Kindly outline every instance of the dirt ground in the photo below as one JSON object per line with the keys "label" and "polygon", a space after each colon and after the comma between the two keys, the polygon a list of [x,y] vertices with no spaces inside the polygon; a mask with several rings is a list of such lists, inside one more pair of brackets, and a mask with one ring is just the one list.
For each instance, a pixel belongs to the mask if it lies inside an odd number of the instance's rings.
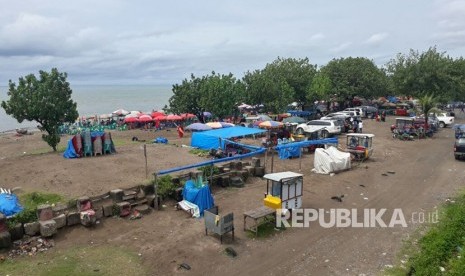
{"label": "dirt ground", "polygon": [[[244,188],[238,189],[213,187],[214,198],[222,213],[234,212],[235,218],[236,238],[234,242],[226,235],[221,245],[216,235],[205,236],[203,220],[190,218],[183,211],[174,211],[174,202],[165,202],[166,207],[161,211],[155,211],[139,220],[105,219],[95,228],[74,227],[58,233],[55,239],[57,250],[79,245],[115,245],[138,253],[151,275],[189,274],[194,275],[326,275],[377,275],[396,260],[403,241],[411,235],[419,225],[412,220],[412,214],[433,212],[437,206],[456,194],[461,189],[465,174],[465,162],[455,161],[453,155],[453,132],[450,128],[442,129],[431,139],[411,141],[400,141],[392,138],[389,127],[395,121],[392,116],[384,123],[366,120],[364,124],[364,132],[376,134],[374,144],[375,150],[371,159],[361,164],[353,163],[353,169],[331,176],[312,173],[314,155],[305,153],[302,159],[282,160],[274,159],[274,172],[289,170],[299,172],[300,161],[304,178],[303,208],[323,209],[328,213],[331,208],[358,209],[360,218],[364,208],[387,209],[388,215],[396,208],[401,208],[407,222],[407,227],[341,228],[324,228],[315,223],[308,228],[295,228],[279,231],[267,238],[253,239],[243,231],[243,212],[262,206],[266,182],[259,178],[250,178]],[[49,150],[38,134],[17,137],[12,134],[0,135],[0,186],[9,188],[20,187],[22,191],[44,191],[58,193],[70,198],[85,195],[97,195],[115,188],[128,188],[144,182],[146,175],[142,142],[130,142],[133,136],[150,141],[159,136],[167,137],[171,145],[147,144],[149,178],[152,172],[207,160],[188,153],[188,149],[180,145],[190,145],[190,134],[179,140],[175,131],[162,131],[156,132],[134,130],[123,132],[113,132],[113,139],[126,142],[118,147],[116,155],[68,160],[57,153],[37,153]],[[239,253],[235,259],[223,253],[226,246],[231,246]],[[179,264],[186,262],[192,269],[188,271],[178,269]],[[337,202],[330,197],[345,194],[342,202]],[[267,172],[271,169],[271,158],[267,158]],[[69,137],[63,137],[61,142],[64,146]],[[340,143],[345,143],[345,138],[341,136]]]}

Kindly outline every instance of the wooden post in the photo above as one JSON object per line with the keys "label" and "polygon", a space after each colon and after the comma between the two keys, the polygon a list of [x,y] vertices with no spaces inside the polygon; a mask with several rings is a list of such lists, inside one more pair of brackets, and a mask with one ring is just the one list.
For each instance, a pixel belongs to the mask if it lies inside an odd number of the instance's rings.
{"label": "wooden post", "polygon": [[154,173],[154,193],[155,197],[154,202],[154,209],[158,210],[158,176],[157,178],[158,174],[156,173]]}
{"label": "wooden post", "polygon": [[272,148],[271,150],[271,173],[273,173],[274,165],[274,152]]}
{"label": "wooden post", "polygon": [[303,170],[302,169],[302,161],[303,149],[304,148],[300,147],[300,151],[299,164],[299,171]]}
{"label": "wooden post", "polygon": [[210,188],[212,185],[213,171],[213,166],[215,165],[211,164],[211,168],[210,173],[211,173],[210,178]]}
{"label": "wooden post", "polygon": [[146,179],[148,178],[148,172],[147,159],[146,144],[144,144],[144,153],[145,161],[145,165]]}

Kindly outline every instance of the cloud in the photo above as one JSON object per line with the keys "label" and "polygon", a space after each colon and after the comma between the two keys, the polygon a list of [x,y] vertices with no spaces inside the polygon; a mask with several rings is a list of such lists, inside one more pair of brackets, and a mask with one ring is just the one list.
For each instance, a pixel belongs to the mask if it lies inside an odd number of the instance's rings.
{"label": "cloud", "polygon": [[433,16],[436,20],[437,24],[437,30],[431,35],[432,39],[439,42],[447,47],[451,47],[451,51],[457,48],[463,49],[465,42],[465,17],[463,16],[465,13],[465,1],[458,1],[442,0],[440,1],[436,1],[436,8],[435,12]]}
{"label": "cloud", "polygon": [[352,44],[352,42],[346,42],[342,43],[337,46],[330,49],[331,52],[336,53],[340,53],[348,49]]}
{"label": "cloud", "polygon": [[377,33],[372,35],[363,43],[374,45],[378,45],[388,37],[388,34],[386,33]]}

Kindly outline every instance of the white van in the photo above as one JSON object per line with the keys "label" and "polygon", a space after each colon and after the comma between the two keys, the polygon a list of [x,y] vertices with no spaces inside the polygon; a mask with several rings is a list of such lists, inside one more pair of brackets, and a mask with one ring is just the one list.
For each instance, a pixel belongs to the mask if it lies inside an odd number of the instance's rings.
{"label": "white van", "polygon": [[359,107],[355,107],[353,108],[347,108],[343,111],[352,111],[356,112],[357,116],[364,117],[366,117],[366,114],[364,110],[362,109],[364,108]]}

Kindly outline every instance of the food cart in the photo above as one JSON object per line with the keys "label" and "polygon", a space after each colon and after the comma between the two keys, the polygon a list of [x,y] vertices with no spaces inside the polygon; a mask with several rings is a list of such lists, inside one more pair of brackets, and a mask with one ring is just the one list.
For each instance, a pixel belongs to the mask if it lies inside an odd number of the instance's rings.
{"label": "food cart", "polygon": [[374,134],[356,133],[348,133],[347,136],[346,151],[351,153],[355,158],[357,160],[366,160],[372,155],[373,151],[372,141],[375,135]]}
{"label": "food cart", "polygon": [[301,208],[302,204],[303,184],[303,175],[295,172],[285,171],[287,172],[272,173],[264,175],[264,177],[267,181],[267,187],[264,200],[264,205],[273,209],[285,209],[289,210]]}

